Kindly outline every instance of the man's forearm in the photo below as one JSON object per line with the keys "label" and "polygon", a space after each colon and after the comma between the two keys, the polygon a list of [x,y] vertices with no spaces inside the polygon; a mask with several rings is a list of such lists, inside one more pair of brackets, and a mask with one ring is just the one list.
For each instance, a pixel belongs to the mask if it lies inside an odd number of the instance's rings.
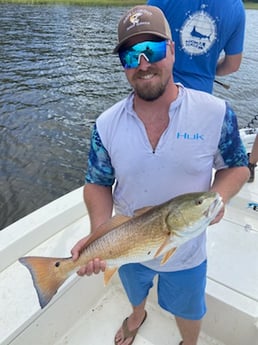
{"label": "man's forearm", "polygon": [[112,187],[107,187],[95,184],[86,184],[84,187],[84,200],[89,214],[91,225],[91,231],[93,231],[99,226],[108,220],[112,215],[113,206]]}
{"label": "man's forearm", "polygon": [[216,75],[219,76],[224,76],[235,72],[239,69],[241,62],[242,58],[242,54],[240,53],[241,54],[230,55],[226,55],[219,60],[217,64],[216,71]]}
{"label": "man's forearm", "polygon": [[223,169],[216,172],[215,175],[211,190],[218,192],[221,196],[224,202],[225,203],[226,203],[235,195],[239,192],[242,187],[247,181],[248,180],[250,175],[249,170],[247,167],[235,167],[233,168]]}

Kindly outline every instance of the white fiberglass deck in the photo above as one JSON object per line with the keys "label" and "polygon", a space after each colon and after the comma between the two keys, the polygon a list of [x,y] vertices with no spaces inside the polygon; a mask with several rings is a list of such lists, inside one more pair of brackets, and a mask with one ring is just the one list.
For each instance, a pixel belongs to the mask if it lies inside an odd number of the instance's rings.
{"label": "white fiberglass deck", "polygon": [[248,207],[248,203],[258,203],[258,191],[257,184],[247,183],[239,195],[230,202],[226,209],[226,213],[222,222],[210,227],[207,233],[208,239],[209,270],[208,275],[211,280],[217,282],[234,291],[247,297],[251,300],[258,301],[258,206],[256,211],[252,207]]}
{"label": "white fiberglass deck", "polygon": [[[72,344],[84,345],[86,339],[88,344],[97,345],[104,344],[108,345],[114,344],[113,339],[115,333],[120,326],[122,321],[131,311],[123,291],[119,285],[112,285],[94,307],[79,320],[78,324],[55,345]],[[148,317],[140,330],[134,343],[136,345],[178,345],[179,341],[181,340],[176,327],[174,319],[167,313],[158,308],[156,303],[153,302],[156,300],[151,298],[147,306]],[[222,345],[222,343],[210,338],[202,333],[200,338],[199,345]],[[85,336],[85,330],[87,334],[87,338]]]}

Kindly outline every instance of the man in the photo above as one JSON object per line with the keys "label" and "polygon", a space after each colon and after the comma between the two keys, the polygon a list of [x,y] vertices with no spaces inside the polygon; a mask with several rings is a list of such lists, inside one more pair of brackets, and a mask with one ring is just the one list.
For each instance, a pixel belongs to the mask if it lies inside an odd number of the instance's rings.
{"label": "man", "polygon": [[[246,154],[238,133],[236,117],[233,111],[225,102],[206,93],[184,88],[181,84],[175,84],[171,73],[175,56],[174,47],[168,23],[160,10],[152,6],[137,6],[130,10],[121,18],[118,28],[118,43],[113,52],[118,53],[127,78],[134,91],[130,95],[103,113],[96,121],[96,125],[93,130],[84,191],[84,199],[89,213],[92,233],[112,216],[113,205],[116,212],[121,214],[132,215],[135,210],[145,206],[156,205],[180,194],[191,192],[212,190],[218,192],[225,203],[238,192],[249,177]],[[161,266],[159,258],[140,264],[130,264],[122,266],[119,271],[120,277],[132,306],[133,312],[123,323],[115,337],[115,345],[131,345],[140,326],[146,318],[145,303],[154,275],[159,274],[159,304],[166,310],[174,314],[183,340],[180,344],[189,345],[196,345],[200,330],[201,320],[206,311],[205,302],[206,265],[205,232],[203,234],[179,247],[175,253],[167,263]],[[97,258],[78,270],[79,275],[90,275],[105,270],[105,262]],[[73,260],[77,259],[87,240],[86,236],[76,244],[72,250]],[[223,217],[223,209],[213,222],[217,222]],[[211,185],[213,166],[216,170],[214,181]]]}
{"label": "man", "polygon": [[[245,22],[245,10],[242,0],[224,0],[223,2],[215,0],[183,0],[179,1],[175,0],[147,0],[148,5],[157,6],[163,11],[170,25],[175,46],[175,53],[176,57],[173,70],[175,82],[181,82],[184,86],[212,93],[215,75],[222,76],[230,74],[237,71],[240,67],[244,42]],[[219,56],[223,52],[223,57]]]}

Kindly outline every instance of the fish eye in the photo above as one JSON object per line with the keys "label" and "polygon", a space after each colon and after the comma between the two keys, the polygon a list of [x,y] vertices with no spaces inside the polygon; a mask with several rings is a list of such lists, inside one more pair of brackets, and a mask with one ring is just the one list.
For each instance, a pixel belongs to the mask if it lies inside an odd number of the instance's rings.
{"label": "fish eye", "polygon": [[203,203],[203,199],[201,198],[200,198],[196,200],[195,204],[197,205],[201,205]]}
{"label": "fish eye", "polygon": [[59,267],[60,266],[60,262],[58,260],[55,264],[55,267]]}

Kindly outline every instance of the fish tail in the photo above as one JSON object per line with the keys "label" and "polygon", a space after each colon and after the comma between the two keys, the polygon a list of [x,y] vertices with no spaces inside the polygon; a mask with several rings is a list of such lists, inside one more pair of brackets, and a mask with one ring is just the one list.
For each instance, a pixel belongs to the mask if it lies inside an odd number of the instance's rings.
{"label": "fish tail", "polygon": [[64,263],[72,260],[69,258],[57,258],[29,256],[27,257],[23,257],[19,259],[19,262],[28,268],[32,277],[33,283],[36,290],[41,308],[44,308],[50,301],[56,293],[59,288],[69,276],[70,269],[69,271]]}

